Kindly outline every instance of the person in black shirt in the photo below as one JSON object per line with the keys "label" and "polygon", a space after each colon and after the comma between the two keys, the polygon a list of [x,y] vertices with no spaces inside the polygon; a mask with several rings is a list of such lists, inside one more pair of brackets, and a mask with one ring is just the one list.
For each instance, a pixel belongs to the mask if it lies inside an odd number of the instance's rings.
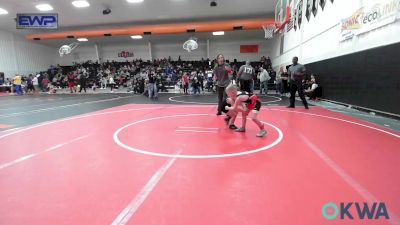
{"label": "person in black shirt", "polygon": [[152,72],[150,72],[148,76],[148,94],[150,99],[155,98],[153,99],[157,99],[157,79],[154,73]]}
{"label": "person in black shirt", "polygon": [[230,84],[230,79],[229,75],[230,75],[234,74],[229,64],[225,63],[225,59],[223,55],[222,54],[218,54],[217,59],[217,63],[219,63],[215,67],[213,71],[216,89],[216,90],[218,94],[218,107],[217,116],[222,115],[223,105],[224,98],[226,98],[225,88]]}
{"label": "person in black shirt", "polygon": [[79,79],[79,83],[80,87],[79,92],[83,91],[81,90],[83,89],[86,94],[86,87],[87,79],[85,74],[81,74]]}

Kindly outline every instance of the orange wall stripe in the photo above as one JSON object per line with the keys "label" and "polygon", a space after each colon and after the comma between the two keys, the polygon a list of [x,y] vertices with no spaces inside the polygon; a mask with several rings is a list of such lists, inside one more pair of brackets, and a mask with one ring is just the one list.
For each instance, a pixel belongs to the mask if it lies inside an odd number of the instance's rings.
{"label": "orange wall stripe", "polygon": [[183,23],[165,24],[153,25],[131,26],[119,28],[102,29],[92,30],[84,30],[60,32],[47,33],[37,34],[33,34],[25,36],[26,39],[31,40],[35,38],[40,38],[41,40],[52,39],[63,39],[71,35],[75,37],[98,37],[102,36],[108,32],[114,36],[129,35],[143,35],[143,32],[151,32],[156,35],[159,34],[169,34],[186,33],[188,29],[194,29],[198,32],[228,31],[232,31],[234,26],[242,26],[244,30],[261,29],[261,25],[273,24],[275,23],[274,19],[268,18],[259,18],[257,19],[231,20],[222,21],[206,22]]}

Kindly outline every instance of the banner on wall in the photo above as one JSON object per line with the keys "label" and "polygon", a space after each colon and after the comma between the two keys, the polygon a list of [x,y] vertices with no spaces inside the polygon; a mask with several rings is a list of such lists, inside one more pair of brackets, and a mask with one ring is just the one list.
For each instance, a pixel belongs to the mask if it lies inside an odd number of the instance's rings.
{"label": "banner on wall", "polygon": [[287,6],[290,7],[291,13],[290,19],[287,25],[286,26],[286,32],[288,32],[294,28],[296,30],[297,30],[296,21],[296,15],[297,11],[296,4],[297,0],[291,0]]}
{"label": "banner on wall", "polygon": [[298,2],[297,9],[297,23],[299,30],[301,27],[302,20],[303,10],[302,12],[303,4],[303,0],[301,0]]}
{"label": "banner on wall", "polygon": [[129,57],[134,57],[134,53],[133,52],[125,51],[120,51],[122,52],[118,53],[118,57],[128,58]]}
{"label": "banner on wall", "polygon": [[240,53],[258,53],[258,45],[240,45]]}
{"label": "banner on wall", "polygon": [[326,4],[326,0],[320,0],[320,5],[322,10],[324,10],[324,8]]}
{"label": "banner on wall", "polygon": [[361,8],[356,11],[349,17],[345,18],[341,20],[341,34],[340,41],[351,39],[355,36],[362,34],[387,25],[393,23],[400,18],[400,0],[368,0],[366,6]]}
{"label": "banner on wall", "polygon": [[307,20],[308,21],[309,21],[311,17],[312,11],[313,0],[307,0],[306,16]]}
{"label": "banner on wall", "polygon": [[318,12],[318,6],[319,0],[313,0],[312,9],[312,13],[314,16],[315,18]]}

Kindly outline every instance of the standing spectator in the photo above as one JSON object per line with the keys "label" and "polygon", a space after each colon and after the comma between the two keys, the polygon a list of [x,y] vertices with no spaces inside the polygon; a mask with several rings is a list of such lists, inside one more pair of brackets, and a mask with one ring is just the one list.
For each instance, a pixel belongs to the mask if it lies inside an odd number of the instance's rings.
{"label": "standing spectator", "polygon": [[298,57],[294,57],[292,61],[294,63],[288,68],[288,73],[290,77],[290,104],[287,108],[295,108],[295,96],[296,92],[298,92],[301,99],[305,108],[308,109],[309,107],[304,95],[304,90],[302,85],[302,81],[305,75],[306,69],[304,65],[300,64],[298,64]]}
{"label": "standing spectator", "polygon": [[36,93],[39,92],[40,89],[39,88],[38,76],[36,75],[37,76],[33,76],[32,81],[33,86],[34,90]]}
{"label": "standing spectator", "polygon": [[200,84],[197,76],[195,74],[192,79],[192,82],[193,94],[199,93],[200,95]]}
{"label": "standing spectator", "polygon": [[104,74],[102,70],[99,70],[98,75],[97,75],[100,80],[100,89],[106,89],[107,87],[107,75],[105,73]]}
{"label": "standing spectator", "polygon": [[22,89],[22,79],[20,75],[16,74],[13,79],[13,83],[15,87],[15,92],[18,94],[23,94]]}
{"label": "standing spectator", "polygon": [[237,75],[239,82],[241,90],[241,91],[245,91],[249,93],[252,93],[251,87],[255,73],[255,69],[250,65],[250,61],[248,60],[247,60],[245,65],[241,66],[239,70]]}
{"label": "standing spectator", "polygon": [[279,71],[276,74],[275,85],[276,83],[276,93],[279,93],[281,97],[282,96],[284,92],[283,91],[283,84],[281,75],[283,74],[283,67],[280,67]]}
{"label": "standing spectator", "polygon": [[43,79],[42,80],[42,90],[43,92],[47,92],[50,91],[50,83],[51,83],[49,79],[47,74],[45,74]]}
{"label": "standing spectator", "polygon": [[282,87],[283,93],[288,96],[290,96],[286,94],[289,92],[289,76],[286,69],[283,68],[283,73],[281,73]]}
{"label": "standing spectator", "polygon": [[72,73],[71,72],[68,76],[68,86],[70,89],[70,93],[71,93],[75,92],[76,94],[76,88],[75,79],[75,75]]}
{"label": "standing spectator", "polygon": [[32,75],[31,73],[27,79],[26,78],[27,89],[27,93],[34,93],[35,89],[33,85],[32,76]]}
{"label": "standing spectator", "polygon": [[184,72],[184,73],[182,77],[182,83],[184,91],[184,94],[188,94],[189,82],[189,77],[187,73],[188,72]]}
{"label": "standing spectator", "polygon": [[156,100],[157,96],[157,79],[154,73],[152,72],[150,72],[148,76],[148,95],[150,99],[155,98]]}
{"label": "standing spectator", "polygon": [[205,93],[204,92],[204,75],[203,71],[200,71],[200,72],[197,77],[198,79],[198,81],[200,85],[201,92]]}
{"label": "standing spectator", "polygon": [[80,89],[79,87],[79,93],[81,93],[82,89],[83,89],[86,94],[86,91],[87,79],[85,74],[81,74],[79,80]]}
{"label": "standing spectator", "polygon": [[223,102],[226,97],[225,88],[229,85],[230,81],[229,75],[233,75],[233,72],[229,64],[225,63],[225,60],[224,55],[218,53],[217,58],[217,64],[214,69],[213,72],[216,88],[216,90],[218,94],[218,103],[217,116],[222,115],[223,108],[224,106]]}
{"label": "standing spectator", "polygon": [[111,93],[113,93],[113,89],[115,84],[114,78],[111,74],[109,77],[109,85],[111,89]]}
{"label": "standing spectator", "polygon": [[267,95],[268,93],[268,81],[272,78],[269,75],[269,74],[266,69],[262,68],[261,67],[260,80],[260,96],[263,92],[263,88],[264,90],[264,94]]}

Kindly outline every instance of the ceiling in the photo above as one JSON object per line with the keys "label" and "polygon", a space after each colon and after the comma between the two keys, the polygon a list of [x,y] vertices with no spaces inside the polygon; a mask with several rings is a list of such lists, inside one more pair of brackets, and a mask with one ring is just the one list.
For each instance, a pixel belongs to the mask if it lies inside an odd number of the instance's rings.
{"label": "ceiling", "polygon": [[[60,30],[63,30],[112,27],[124,25],[152,24],[178,22],[205,21],[225,19],[268,17],[274,15],[274,7],[276,0],[216,0],[219,6],[215,7],[210,7],[211,0],[145,0],[141,3],[129,3],[125,0],[88,0],[90,7],[84,8],[76,8],[70,3],[74,0],[0,0],[0,7],[5,9],[10,13],[7,15],[0,15],[0,29],[22,34],[35,33],[39,32],[43,34],[43,30],[16,30],[14,18],[17,13],[41,13],[34,6],[38,4],[47,3],[53,6],[54,10],[48,12],[59,14],[59,24]],[[103,15],[102,10],[106,7],[111,7],[112,13],[108,15]]]}

